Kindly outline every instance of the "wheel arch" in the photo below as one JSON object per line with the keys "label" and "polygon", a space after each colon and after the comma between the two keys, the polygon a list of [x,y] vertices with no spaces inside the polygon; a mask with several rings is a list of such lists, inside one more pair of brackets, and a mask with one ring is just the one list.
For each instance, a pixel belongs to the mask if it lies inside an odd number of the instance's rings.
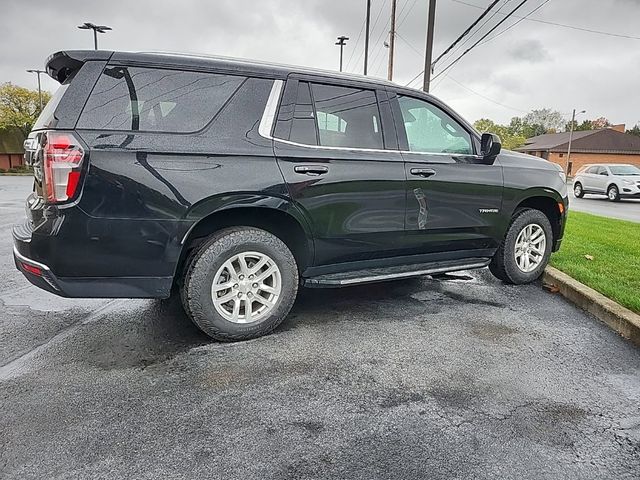
{"label": "wheel arch", "polygon": [[[560,194],[551,190],[544,189],[542,190],[533,190],[516,205],[512,213],[512,217],[519,210],[526,208],[532,208],[541,211],[549,220],[553,230],[554,241],[559,239],[562,235],[563,231],[562,227],[563,223],[563,217],[566,207],[565,203]],[[562,212],[560,206],[560,205],[562,205]]]}
{"label": "wheel arch", "polygon": [[259,228],[269,232],[276,236],[286,244],[294,256],[301,272],[313,263],[315,253],[313,237],[307,221],[303,214],[288,199],[258,194],[242,194],[233,197],[227,196],[208,199],[193,207],[186,218],[196,220],[182,237],[180,253],[174,272],[174,282],[179,279],[190,253],[212,234],[224,228],[235,226],[245,226]]}

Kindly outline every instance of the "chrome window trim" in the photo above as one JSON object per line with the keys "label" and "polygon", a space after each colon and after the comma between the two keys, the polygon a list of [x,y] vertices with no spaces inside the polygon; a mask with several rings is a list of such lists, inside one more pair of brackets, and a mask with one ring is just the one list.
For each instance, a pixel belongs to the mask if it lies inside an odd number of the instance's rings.
{"label": "chrome window trim", "polygon": [[304,144],[275,137],[272,134],[278,106],[283,89],[284,84],[284,80],[274,80],[263,114],[260,121],[258,131],[261,136],[267,139],[289,145],[299,147],[320,150],[375,153],[390,153],[390,152],[429,156],[458,155],[472,157],[478,157],[477,155],[457,154],[452,154],[441,152],[421,152],[387,149],[372,149],[356,147],[341,147]]}
{"label": "chrome window trim", "polygon": [[274,80],[258,129],[260,135],[269,139],[273,139],[272,132],[278,105],[284,83],[283,80]]}

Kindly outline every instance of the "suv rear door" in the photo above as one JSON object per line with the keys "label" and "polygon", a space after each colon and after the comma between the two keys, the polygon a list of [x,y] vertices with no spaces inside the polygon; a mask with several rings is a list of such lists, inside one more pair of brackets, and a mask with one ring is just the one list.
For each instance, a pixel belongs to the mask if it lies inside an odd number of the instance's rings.
{"label": "suv rear door", "polygon": [[395,255],[402,246],[405,210],[405,175],[402,156],[398,151],[390,109],[385,91],[363,84],[342,83],[331,80],[321,81],[311,78],[290,76],[286,83],[274,133],[274,150],[291,196],[310,221],[315,240],[316,265],[363,260]]}
{"label": "suv rear door", "polygon": [[609,176],[609,172],[605,166],[598,166],[595,174],[593,177],[593,181],[594,189],[599,192],[606,193],[606,189],[608,185]]}
{"label": "suv rear door", "polygon": [[497,246],[495,240],[503,229],[501,212],[503,187],[502,168],[497,161],[494,165],[479,164],[478,157],[479,144],[471,129],[460,119],[430,98],[409,93],[399,92],[391,97],[391,104],[398,134],[398,140],[405,162],[407,181],[407,212],[406,216],[407,244],[417,252],[432,253],[493,248]]}

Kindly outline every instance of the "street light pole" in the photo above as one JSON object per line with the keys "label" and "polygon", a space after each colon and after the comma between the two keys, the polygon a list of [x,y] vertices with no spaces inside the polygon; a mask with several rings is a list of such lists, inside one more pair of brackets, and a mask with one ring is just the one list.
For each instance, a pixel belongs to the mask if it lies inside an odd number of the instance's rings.
{"label": "street light pole", "polygon": [[[570,127],[570,133],[569,137],[567,154],[567,158],[565,166],[565,172],[568,177],[569,174],[570,158],[572,139],[574,128],[576,113],[576,109],[573,109],[571,122]],[[580,114],[585,113],[587,111],[583,110],[578,112]]]}
{"label": "street light pole", "polygon": [[339,71],[342,72],[343,68],[343,49],[345,45],[347,40],[349,40],[349,37],[344,36],[341,36],[337,37],[338,41],[334,44],[340,46],[340,56]]}
{"label": "street light pole", "polygon": [[27,69],[29,70],[25,70],[29,73],[36,73],[37,75],[38,87],[39,103],[40,109],[39,107],[40,112],[42,111],[43,107],[43,102],[41,86],[41,81],[40,76],[42,73],[46,73],[45,71],[36,69]]}
{"label": "street light pole", "polygon": [[86,22],[82,25],[78,26],[79,29],[89,30],[93,30],[94,42],[94,49],[98,51],[98,47],[97,34],[100,33],[104,33],[107,31],[112,30],[112,28],[104,25],[96,25],[90,22]]}

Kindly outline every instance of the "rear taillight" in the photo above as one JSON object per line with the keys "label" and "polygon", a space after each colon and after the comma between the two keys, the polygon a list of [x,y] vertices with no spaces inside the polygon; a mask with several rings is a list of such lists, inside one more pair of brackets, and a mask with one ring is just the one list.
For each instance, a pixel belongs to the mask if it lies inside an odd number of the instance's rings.
{"label": "rear taillight", "polygon": [[73,198],[77,194],[80,178],[82,161],[84,157],[84,151],[78,140],[72,133],[64,132],[47,132],[43,152],[43,161],[47,203],[54,203],[63,202]]}

